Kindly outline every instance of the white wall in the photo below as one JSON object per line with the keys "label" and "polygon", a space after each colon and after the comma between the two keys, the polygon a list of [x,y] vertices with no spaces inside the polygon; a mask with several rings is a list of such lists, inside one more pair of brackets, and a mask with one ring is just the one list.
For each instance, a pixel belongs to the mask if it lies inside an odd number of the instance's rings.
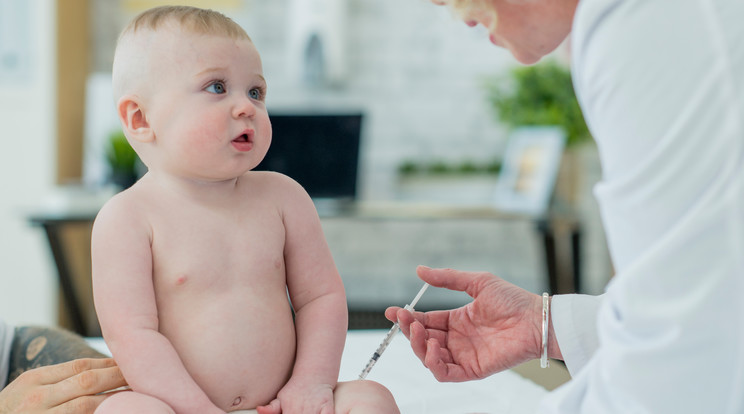
{"label": "white wall", "polygon": [[316,108],[359,108],[366,114],[360,177],[361,195],[364,199],[389,199],[395,196],[396,168],[404,159],[457,161],[468,159],[483,162],[499,156],[504,143],[505,133],[489,111],[481,81],[484,76],[502,73],[505,68],[516,63],[507,53],[489,43],[486,33],[468,27],[453,16],[448,9],[417,0],[350,0],[347,6],[345,57],[347,81],[335,90],[324,90],[305,86],[292,76],[296,71],[287,64],[296,61],[287,56],[288,35],[290,31],[287,9],[291,2],[251,2],[252,6],[243,14],[234,16],[252,37],[262,57],[269,86],[268,102],[269,110],[285,110]]}
{"label": "white wall", "polygon": [[[27,0],[28,22],[24,23],[27,35],[12,34],[14,41],[23,42],[29,59],[28,71],[20,78],[0,71],[0,141],[2,145],[0,152],[0,191],[0,317],[11,323],[51,324],[55,322],[56,297],[55,290],[56,275],[42,231],[29,225],[25,217],[30,208],[39,204],[50,191],[54,183],[56,142],[55,129],[55,63],[54,58],[55,2],[51,0]],[[7,2],[0,11],[8,13]],[[5,31],[2,36],[9,36]]]}

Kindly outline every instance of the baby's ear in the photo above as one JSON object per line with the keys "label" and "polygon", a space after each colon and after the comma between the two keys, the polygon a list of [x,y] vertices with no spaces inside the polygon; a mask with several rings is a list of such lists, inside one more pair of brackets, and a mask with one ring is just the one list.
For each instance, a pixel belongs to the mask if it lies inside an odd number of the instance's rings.
{"label": "baby's ear", "polygon": [[144,109],[139,102],[138,98],[134,96],[128,95],[121,98],[118,102],[117,110],[122,125],[128,136],[140,142],[150,142],[154,140],[154,134],[148,122]]}

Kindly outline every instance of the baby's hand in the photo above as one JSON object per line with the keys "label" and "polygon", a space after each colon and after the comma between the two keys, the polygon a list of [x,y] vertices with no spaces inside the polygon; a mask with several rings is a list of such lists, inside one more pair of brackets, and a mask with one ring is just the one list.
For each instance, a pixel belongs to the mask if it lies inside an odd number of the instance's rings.
{"label": "baby's hand", "polygon": [[333,386],[329,384],[321,384],[296,381],[291,379],[279,392],[276,398],[267,405],[257,407],[256,411],[260,414],[288,414],[303,413],[334,414],[334,403]]}

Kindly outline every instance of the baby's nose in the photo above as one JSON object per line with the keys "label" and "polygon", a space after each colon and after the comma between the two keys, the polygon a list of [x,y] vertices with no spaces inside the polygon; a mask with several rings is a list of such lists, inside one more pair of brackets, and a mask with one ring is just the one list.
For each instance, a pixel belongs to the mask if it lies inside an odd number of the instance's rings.
{"label": "baby's nose", "polygon": [[256,110],[255,104],[250,98],[246,96],[247,97],[241,97],[235,105],[233,109],[233,116],[237,118],[242,117],[251,117],[255,114]]}

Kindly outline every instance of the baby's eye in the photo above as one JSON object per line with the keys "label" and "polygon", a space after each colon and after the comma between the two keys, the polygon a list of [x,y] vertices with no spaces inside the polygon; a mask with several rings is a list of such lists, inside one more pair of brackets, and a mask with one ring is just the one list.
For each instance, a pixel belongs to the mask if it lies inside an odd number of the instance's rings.
{"label": "baby's eye", "polygon": [[211,93],[218,94],[222,94],[226,93],[226,87],[224,82],[222,81],[215,81],[215,82],[207,86],[206,91]]}
{"label": "baby's eye", "polygon": [[249,95],[251,99],[260,100],[262,99],[263,95],[263,91],[259,88],[254,88],[249,91]]}

